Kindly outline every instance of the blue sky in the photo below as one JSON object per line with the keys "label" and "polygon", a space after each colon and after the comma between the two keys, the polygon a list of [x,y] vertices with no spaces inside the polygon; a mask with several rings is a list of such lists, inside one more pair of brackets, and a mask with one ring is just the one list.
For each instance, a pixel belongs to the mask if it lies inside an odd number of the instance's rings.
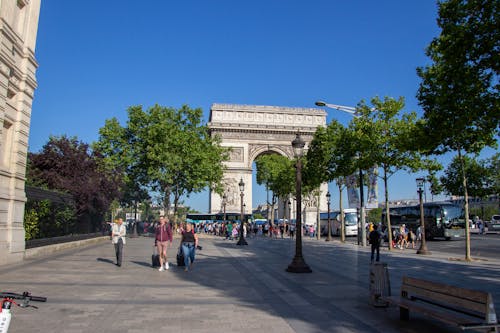
{"label": "blue sky", "polygon": [[[141,105],[147,108],[157,103],[164,106],[177,107],[187,104],[193,108],[203,108],[206,122],[212,103],[268,105],[298,107],[314,107],[314,102],[321,99],[335,104],[354,106],[362,99],[369,100],[374,96],[403,96],[406,100],[406,111],[422,112],[415,97],[420,82],[415,69],[429,62],[424,49],[439,32],[436,22],[437,10],[436,0],[403,1],[399,0],[362,1],[300,0],[211,0],[82,1],[42,0],[36,49],[38,86],[33,104],[29,151],[38,152],[51,135],[69,135],[89,143],[98,140],[98,130],[108,118],[116,117],[125,125],[128,106]],[[390,198],[416,198],[415,176],[401,171],[390,179]],[[204,192],[185,199],[186,204],[200,211],[208,211],[208,193]],[[327,121],[335,118],[346,125],[352,116],[330,109]],[[265,202],[264,189],[254,185],[253,205]],[[331,186],[334,205],[338,200],[338,195]],[[493,150],[488,149],[483,155],[490,156]],[[383,196],[383,188],[379,186],[379,193]]]}

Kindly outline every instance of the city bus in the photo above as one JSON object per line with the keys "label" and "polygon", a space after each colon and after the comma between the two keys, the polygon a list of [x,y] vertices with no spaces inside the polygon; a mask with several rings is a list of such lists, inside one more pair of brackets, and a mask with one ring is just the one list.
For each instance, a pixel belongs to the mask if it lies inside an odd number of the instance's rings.
{"label": "city bus", "polygon": [[[462,207],[451,202],[431,202],[423,204],[425,229],[426,239],[432,239],[436,237],[441,237],[448,240],[465,236],[465,215]],[[413,205],[411,206],[402,206],[390,208],[390,217],[391,227],[398,228],[404,223],[409,230],[415,232],[420,225],[420,205]],[[386,224],[385,210],[382,215],[382,223]]]}
{"label": "city bus", "polygon": [[[345,236],[357,236],[358,232],[358,218],[357,209],[349,208],[344,209]],[[341,232],[341,226],[340,211],[334,211],[330,213],[331,235],[336,236],[340,236]],[[320,220],[321,232],[322,236],[326,236],[328,233],[328,213],[320,213]]]}

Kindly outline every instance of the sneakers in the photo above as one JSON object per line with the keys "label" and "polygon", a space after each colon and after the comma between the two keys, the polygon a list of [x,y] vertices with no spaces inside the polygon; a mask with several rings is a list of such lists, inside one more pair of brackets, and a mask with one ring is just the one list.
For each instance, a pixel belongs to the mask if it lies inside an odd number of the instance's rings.
{"label": "sneakers", "polygon": [[160,272],[165,270],[163,266],[162,265],[159,269]]}
{"label": "sneakers", "polygon": [[167,261],[165,264],[165,269],[168,270],[169,268],[169,264]]}

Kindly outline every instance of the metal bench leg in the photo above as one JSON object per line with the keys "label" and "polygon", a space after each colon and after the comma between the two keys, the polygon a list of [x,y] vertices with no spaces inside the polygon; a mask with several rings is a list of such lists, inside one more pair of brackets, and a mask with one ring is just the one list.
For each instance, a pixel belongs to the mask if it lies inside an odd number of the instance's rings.
{"label": "metal bench leg", "polygon": [[400,320],[408,321],[409,319],[409,309],[402,307],[400,307]]}

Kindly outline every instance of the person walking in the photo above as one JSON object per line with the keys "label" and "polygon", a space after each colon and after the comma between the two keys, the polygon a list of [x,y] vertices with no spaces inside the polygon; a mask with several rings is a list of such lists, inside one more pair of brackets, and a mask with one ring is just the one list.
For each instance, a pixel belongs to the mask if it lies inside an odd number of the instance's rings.
{"label": "person walking", "polygon": [[380,258],[380,240],[381,236],[379,232],[378,231],[378,225],[374,225],[372,230],[369,234],[369,242],[371,245],[371,263],[373,263],[374,257],[374,253],[376,250],[376,261],[379,262]]}
{"label": "person walking", "polygon": [[479,234],[482,235],[484,234],[484,222],[482,221],[478,221]]}
{"label": "person walking", "polygon": [[233,238],[233,224],[231,222],[227,222],[226,229],[227,234],[226,235],[226,239],[232,240]]}
{"label": "person walking", "polygon": [[123,218],[117,218],[112,226],[111,236],[112,238],[112,244],[114,245],[116,257],[116,265],[120,268],[122,264],[123,250],[123,246],[126,242],[125,238],[126,234],[126,228],[123,224]]}
{"label": "person walking", "polygon": [[159,256],[160,266],[159,271],[169,270],[169,265],[167,255],[167,251],[168,247],[172,245],[173,235],[171,226],[168,222],[168,219],[163,216],[160,216],[160,221],[158,225],[155,230],[155,244],[156,244]]}
{"label": "person walking", "polygon": [[185,268],[184,269],[186,272],[192,268],[195,258],[195,252],[198,245],[198,236],[193,232],[193,228],[191,223],[186,223],[186,228],[182,231],[181,246],[184,257]]}

